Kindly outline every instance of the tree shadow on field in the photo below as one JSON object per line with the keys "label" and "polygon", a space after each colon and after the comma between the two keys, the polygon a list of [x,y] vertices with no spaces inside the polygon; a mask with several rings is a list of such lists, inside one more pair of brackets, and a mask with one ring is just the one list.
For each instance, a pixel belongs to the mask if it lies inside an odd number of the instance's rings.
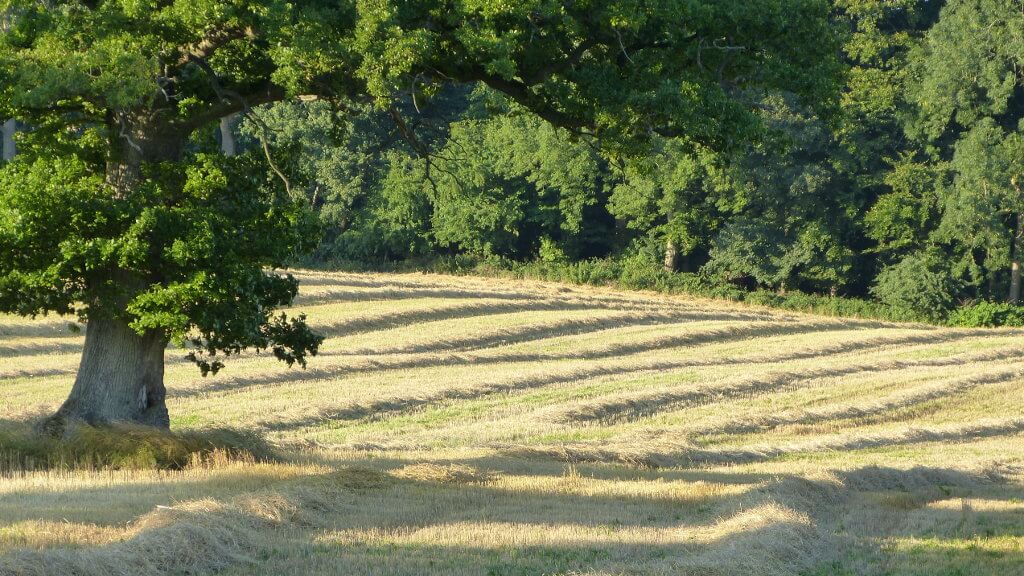
{"label": "tree shadow on field", "polygon": [[[689,335],[682,339],[660,339],[642,346],[616,344],[608,348],[586,354],[581,358],[579,354],[503,353],[498,357],[488,360],[466,357],[461,359],[451,354],[480,351],[500,346],[566,336],[580,336],[617,328],[657,325],[671,322],[672,317],[656,314],[647,317],[586,320],[569,320],[538,326],[530,326],[486,334],[407,346],[391,350],[353,351],[342,353],[322,353],[312,360],[308,370],[283,372],[217,382],[211,385],[188,390],[171,390],[169,394],[185,397],[280,383],[338,377],[349,374],[459,365],[482,365],[498,363],[523,363],[567,359],[599,359],[612,358],[672,345],[677,342],[694,343],[700,338]],[[365,362],[364,366],[343,366],[317,368],[317,358],[331,358],[340,356],[348,357]],[[373,356],[404,354],[449,354],[441,358],[424,357],[375,360]],[[716,333],[711,339],[740,337],[734,330],[727,337]],[[773,333],[786,332],[790,327],[774,328]],[[792,333],[800,333],[803,329],[794,329]],[[368,354],[369,358],[358,358]]]}
{"label": "tree shadow on field", "polygon": [[[614,423],[635,421],[660,414],[734,398],[748,398],[784,391],[802,382],[819,381],[846,376],[865,375],[956,366],[956,362],[941,358],[916,362],[866,363],[835,364],[822,368],[811,366],[796,370],[774,370],[756,377],[745,376],[697,388],[689,387],[636,393],[624,398],[600,399],[557,412],[556,420],[565,423]],[[1014,382],[1020,378],[1021,371],[1003,369],[963,378],[944,380],[942,388],[932,387],[922,391],[904,393],[894,397],[883,397],[868,403],[849,405],[841,410],[799,411],[795,413],[740,419],[710,427],[703,427],[694,431],[693,436],[712,436],[718,434],[746,434],[790,426],[857,419],[862,422],[869,419],[873,423],[902,420],[900,411],[954,396],[975,388]],[[1019,356],[1020,350],[986,356],[989,361]]]}
{"label": "tree shadow on field", "polygon": [[[212,480],[176,472],[154,473],[141,480],[130,480],[133,474],[123,471],[95,471],[88,474],[99,486],[74,487],[74,471],[36,472],[37,476],[68,477],[68,487],[55,491],[48,491],[41,486],[29,489],[0,492],[0,529],[26,521],[61,522],[121,526],[158,506],[167,506],[201,497],[226,497],[253,490],[267,489],[280,481],[271,477],[262,478],[243,468],[237,471],[220,473]],[[11,483],[15,475],[5,479],[0,476],[0,483]]]}
{"label": "tree shadow on field", "polygon": [[418,282],[403,281],[392,278],[386,280],[376,280],[371,276],[352,274],[340,278],[336,277],[310,276],[300,273],[294,275],[301,285],[318,286],[335,286],[361,288],[387,288],[396,289],[434,287],[439,285],[428,281]]}
{"label": "tree shadow on field", "polygon": [[[977,533],[964,525],[988,527],[988,537],[1020,536],[1016,510],[975,511],[970,525],[962,523],[963,510],[928,507],[932,503],[960,497],[996,499],[1010,503],[1024,498],[1022,487],[997,474],[981,475],[941,468],[902,469],[874,467],[835,472],[836,480],[808,480],[798,476],[697,469],[646,470],[610,465],[563,465],[497,456],[426,462],[396,458],[310,456],[332,464],[332,471],[288,479],[270,479],[255,488],[251,480],[233,490],[226,488],[239,478],[193,479],[175,489],[193,501],[213,496],[223,504],[176,504],[150,485],[134,483],[66,490],[49,501],[55,508],[33,511],[40,495],[28,489],[0,495],[0,510],[23,504],[19,519],[60,519],[60,504],[82,503],[75,521],[88,522],[88,504],[112,506],[123,500],[131,503],[133,514],[163,504],[173,508],[154,510],[127,527],[124,541],[75,549],[16,550],[0,556],[0,574],[103,574],[112,564],[139,566],[139,574],[204,573],[361,574],[523,574],[586,572],[614,573],[787,574],[880,574],[903,553],[886,544],[886,538],[936,536],[952,542],[976,537]],[[971,561],[978,552],[967,549],[929,559],[931,569]],[[1018,550],[1001,554],[999,566],[1024,561]],[[161,566],[146,563],[155,546],[163,546]]]}
{"label": "tree shadow on field", "polygon": [[45,368],[41,367],[25,368],[18,368],[10,369],[0,365],[0,383],[5,380],[27,378],[46,378],[56,376],[65,376],[77,374],[78,364],[77,357],[73,365],[63,368]]}
{"label": "tree shadow on field", "polygon": [[[265,573],[424,574],[433,573],[541,573],[624,565],[652,565],[701,553],[701,547],[670,535],[683,530],[699,530],[716,522],[714,512],[728,505],[726,497],[712,493],[689,496],[665,489],[650,493],[597,495],[586,489],[587,478],[570,474],[535,475],[538,485],[494,482],[495,472],[461,465],[431,464],[393,460],[383,472],[379,462],[350,461],[328,473],[278,482],[253,494],[241,488],[233,496],[223,493],[218,480],[219,498],[233,505],[182,506],[151,512],[130,525],[122,542],[71,550],[10,551],[0,558],[0,574],[17,573],[63,573],[100,574],[111,563],[144,567],[153,542],[160,541],[168,550],[158,573],[210,573],[230,566],[248,574],[255,570]],[[87,523],[89,502],[114,507],[120,498],[132,502],[132,513],[160,504],[175,504],[149,484],[70,489],[54,496],[42,510],[39,497],[30,491],[11,492],[0,497],[0,510],[22,503],[22,510],[10,523],[28,520],[51,521],[69,517],[71,522]],[[180,487],[198,500],[206,497],[212,488],[194,480]],[[174,550],[187,544],[192,550]],[[217,557],[196,557],[215,552]],[[235,566],[223,564],[228,557]]]}
{"label": "tree shadow on field", "polygon": [[[320,355],[327,357],[374,356],[481,352],[508,345],[534,343],[562,337],[595,335],[609,330],[655,326],[668,326],[691,322],[735,323],[740,321],[726,316],[690,315],[671,315],[654,313],[640,316],[563,320],[540,325],[528,325],[511,328],[496,327],[490,332],[455,338],[441,338],[432,342],[385,348],[326,351]],[[566,353],[520,353],[502,350],[499,361],[512,362],[570,359],[598,359],[630,353],[626,346],[639,346],[635,351],[649,351],[671,343],[662,339],[638,344],[614,344],[609,348],[590,350],[585,349]]]}
{"label": "tree shadow on field", "polygon": [[[6,324],[0,318],[0,370],[4,369],[3,360],[23,356],[75,353],[80,352],[85,335],[81,330],[73,332],[70,326],[80,326],[69,318],[55,318],[51,317],[28,323]],[[11,339],[20,339],[20,342],[12,343]]]}
{"label": "tree shadow on field", "polygon": [[995,576],[1024,574],[1024,553],[1019,540],[1024,537],[1024,487],[1017,469],[1009,477],[997,469],[973,472],[931,467],[915,467],[907,470],[870,466],[838,474],[850,494],[841,523],[836,531],[836,538],[856,561],[848,572],[834,572],[823,569],[815,574],[851,573],[920,576],[948,575]]}
{"label": "tree shadow on field", "polygon": [[[506,284],[501,289],[485,288],[477,285],[456,287],[440,283],[422,282],[377,281],[363,278],[330,279],[298,277],[300,288],[298,303],[317,303],[426,298],[467,299],[497,299],[534,300],[539,298],[570,302],[584,301],[597,305],[650,308],[691,308],[692,304],[683,299],[652,296],[638,293],[634,297],[613,291],[593,292],[586,287],[577,287],[561,285],[553,288],[532,288]],[[301,294],[301,287],[334,288],[338,290],[321,290],[307,296]],[[496,285],[493,281],[488,286]]]}
{"label": "tree shadow on field", "polygon": [[81,327],[72,317],[49,317],[28,322],[21,322],[14,324],[7,324],[0,317],[0,339],[13,338],[31,338],[36,339],[63,338],[75,336],[79,333],[72,331],[72,326]]}
{"label": "tree shadow on field", "polygon": [[[621,328],[676,324],[684,322],[743,321],[742,318],[723,314],[645,312],[637,315],[559,320],[543,324],[530,324],[509,328],[496,327],[487,333],[439,339],[431,342],[417,343],[381,348],[351,350],[337,355],[375,355],[449,352],[454,351],[471,351],[566,336],[579,336],[607,330]],[[795,326],[773,324],[774,330],[784,333],[789,329],[796,330]],[[811,331],[810,327],[801,329]]]}

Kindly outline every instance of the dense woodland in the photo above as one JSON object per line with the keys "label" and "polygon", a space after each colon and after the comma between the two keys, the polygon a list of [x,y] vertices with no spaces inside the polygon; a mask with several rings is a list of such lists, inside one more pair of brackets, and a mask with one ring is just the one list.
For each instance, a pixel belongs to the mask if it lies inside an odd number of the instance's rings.
{"label": "dense woodland", "polygon": [[[268,133],[276,162],[291,176],[291,190],[316,211],[325,235],[313,258],[320,263],[455,262],[513,269],[523,262],[541,261],[551,270],[560,265],[608,258],[635,267],[699,274],[702,286],[875,298],[903,312],[902,316],[940,321],[952,309],[983,301],[1016,302],[1020,297],[1018,269],[1024,196],[1017,183],[1024,164],[1021,134],[1024,21],[1019,2],[962,1],[943,13],[943,2],[919,0],[834,0],[832,17],[841,56],[833,99],[812,109],[788,92],[748,89],[737,95],[756,111],[743,138],[713,149],[686,135],[652,138],[641,151],[610,148],[586,131],[557,128],[482,83],[461,84],[426,93],[413,82],[392,110],[368,104],[340,109],[324,101],[276,103],[232,124],[240,149],[259,149],[261,135]],[[730,49],[711,43],[708,52]]]}
{"label": "dense woodland", "polygon": [[[420,85],[414,76],[407,89],[392,90],[388,107],[375,100],[338,101],[315,98],[274,103],[223,118],[193,136],[192,148],[235,154],[267,148],[268,172],[281,177],[290,194],[315,212],[322,236],[314,252],[294,258],[305,264],[360,266],[405,263],[410,267],[517,269],[527,262],[545,263],[536,271],[561,278],[600,282],[621,278],[623,262],[643,275],[698,274],[683,284],[739,298],[749,290],[869,298],[884,303],[896,318],[942,320],[951,310],[985,302],[1019,302],[1024,202],[1017,175],[1024,170],[1024,146],[1021,142],[1023,18],[1018,2],[978,1],[946,3],[926,0],[831,0],[831,31],[810,41],[834,67],[816,72],[831,93],[810,103],[789,91],[720,82],[753,113],[728,119],[741,126],[724,143],[696,130],[663,136],[648,128],[651,137],[627,147],[581,128],[548,121],[483,81]],[[1016,323],[1024,317],[1011,307],[982,305],[980,323]],[[732,53],[745,50],[719,38],[697,48],[717,56],[720,77]],[[5,159],[13,158],[17,120],[4,124]],[[571,272],[573,263],[604,264],[604,270]],[[624,45],[619,59],[631,58]]]}

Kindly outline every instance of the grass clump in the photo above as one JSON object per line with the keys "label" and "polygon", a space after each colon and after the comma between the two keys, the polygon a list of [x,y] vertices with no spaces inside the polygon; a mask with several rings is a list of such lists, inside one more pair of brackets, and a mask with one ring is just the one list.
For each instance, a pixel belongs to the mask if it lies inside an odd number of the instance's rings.
{"label": "grass clump", "polygon": [[30,423],[0,428],[0,476],[39,470],[89,470],[118,469],[143,470],[147,469],[178,470],[216,460],[267,461],[275,459],[273,448],[257,433],[228,429],[216,429],[197,431],[170,432],[142,426],[120,425],[97,427],[82,423],[74,424],[60,437],[39,432]]}

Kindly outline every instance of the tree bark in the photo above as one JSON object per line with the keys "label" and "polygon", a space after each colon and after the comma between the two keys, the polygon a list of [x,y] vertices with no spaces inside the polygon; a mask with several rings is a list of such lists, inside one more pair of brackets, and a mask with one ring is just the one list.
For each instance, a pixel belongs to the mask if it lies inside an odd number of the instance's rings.
{"label": "tree bark", "polygon": [[166,392],[164,385],[164,353],[167,343],[160,334],[150,333],[141,336],[129,327],[124,320],[98,317],[88,320],[84,348],[77,376],[70,394],[52,420],[63,428],[68,420],[82,421],[94,425],[121,423],[132,423],[169,429],[169,418],[165,402]]}
{"label": "tree bark", "polygon": [[2,126],[2,153],[0,157],[4,161],[10,161],[16,156],[16,145],[14,139],[17,127],[17,123],[15,119],[7,119]]}
{"label": "tree bark", "polygon": [[233,132],[233,127],[235,115],[231,115],[220,119],[219,129],[221,138],[221,145],[222,153],[227,157],[233,157],[237,155],[236,141]]}
{"label": "tree bark", "polygon": [[188,133],[168,125],[150,124],[145,119],[122,117],[111,120],[110,130],[119,136],[111,143],[113,152],[106,166],[106,181],[113,189],[115,196],[119,198],[128,198],[133,194],[142,178],[142,167],[144,163],[178,162],[183,158]]}
{"label": "tree bark", "polygon": [[666,272],[673,273],[676,271],[678,265],[679,253],[678,248],[674,241],[669,238],[666,242],[666,247],[663,265]]}
{"label": "tree bark", "polygon": [[1015,304],[1019,302],[1021,294],[1021,275],[1022,257],[1024,257],[1024,213],[1018,213],[1015,234],[1013,240],[1011,272],[1011,279],[1009,297],[1009,302]]}
{"label": "tree bark", "polygon": [[[75,382],[68,398],[54,416],[43,425],[51,434],[65,431],[69,421],[82,421],[95,425],[119,423],[132,423],[167,429],[169,425],[164,382],[164,353],[167,343],[164,334],[154,332],[140,335],[130,328],[124,317],[126,307],[133,297],[158,279],[146,277],[138,271],[115,269],[108,272],[123,292],[112,301],[90,303],[84,348]],[[106,167],[106,181],[115,199],[129,200],[136,194],[144,163],[179,162],[183,156],[187,134],[164,125],[147,123],[145,117],[111,117],[111,133],[117,135],[111,142],[113,153]]]}

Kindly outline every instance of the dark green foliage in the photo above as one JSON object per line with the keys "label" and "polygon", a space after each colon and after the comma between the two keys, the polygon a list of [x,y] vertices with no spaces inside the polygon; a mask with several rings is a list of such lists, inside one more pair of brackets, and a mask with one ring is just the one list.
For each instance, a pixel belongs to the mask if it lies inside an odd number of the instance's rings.
{"label": "dark green foliage", "polygon": [[[589,251],[573,249],[574,213],[561,211],[551,195],[539,193],[525,166],[558,166],[563,160],[530,152],[544,149],[545,134],[526,123],[493,118],[492,113],[508,114],[513,108],[490,97],[460,113],[456,127],[469,137],[469,158],[427,183],[422,166],[412,186],[389,206],[419,205],[418,218],[390,219],[380,212],[373,225],[411,223],[417,250],[389,254],[393,258],[441,258],[459,272],[474,268],[481,259],[504,271],[566,281],[668,291],[680,281],[694,295],[719,290],[726,296],[753,300],[788,309],[938,323],[961,301],[1005,297],[1011,261],[1021,258],[1012,245],[1016,216],[1024,211],[1020,194],[1021,162],[1019,65],[1019,1],[834,0],[834,23],[844,30],[842,52],[847,67],[840,100],[834,108],[805,106],[787,89],[735,90],[731,101],[746,102],[758,121],[732,146],[705,146],[713,140],[656,137],[634,156],[600,155],[575,177],[583,194],[572,194],[565,179],[554,188],[586,201],[582,230],[601,230],[600,239]],[[661,271],[666,246],[680,253],[679,269],[701,273],[676,275]],[[875,297],[882,303],[831,297],[839,293]],[[572,151],[577,139],[559,136],[561,149]],[[438,145],[437,152],[450,153],[456,145]]]}
{"label": "dark green foliage", "polygon": [[292,193],[315,210],[328,234],[348,228],[355,216],[354,211],[387,166],[387,157],[379,153],[397,139],[387,115],[368,106],[357,106],[358,113],[341,118],[326,101],[285,102],[259,108],[252,119],[243,119],[239,124],[240,142],[244,149],[260,151],[260,139],[265,138],[274,151],[273,159],[288,176]]}
{"label": "dark green foliage", "polygon": [[932,0],[834,0],[838,20],[848,28],[843,51],[848,68],[835,131],[837,139],[848,155],[843,159],[844,169],[854,181],[857,189],[867,199],[888,193],[889,187],[885,181],[892,161],[917,148],[904,137],[903,124],[908,98],[914,96],[905,89],[911,81],[911,71],[907,64],[910,53],[934,22],[944,2]]}
{"label": "dark green foliage", "polygon": [[697,141],[721,143],[750,132],[749,107],[733,96],[732,86],[751,84],[787,89],[818,102],[830,93],[837,68],[833,59],[821,57],[836,41],[827,19],[828,3],[817,0],[685,2],[664,1],[645,3],[610,1],[571,3],[540,1],[515,3],[360,3],[355,45],[362,59],[358,73],[374,97],[387,100],[395,90],[416,84],[416,74],[428,81],[440,75],[482,81],[555,123],[574,130],[594,129],[609,139],[609,144],[628,147],[634,136],[645,136],[650,130],[678,134]]}
{"label": "dark green foliage", "polygon": [[959,287],[950,270],[947,258],[939,250],[930,250],[911,254],[895,264],[885,268],[878,276],[871,293],[882,302],[898,310],[905,310],[917,316],[933,321],[942,320],[950,310],[954,308]]}
{"label": "dark green foliage", "polygon": [[1020,247],[1014,247],[1018,215],[1024,213],[1024,195],[1021,191],[1021,180],[1024,176],[1024,123],[1021,95],[1024,83],[1019,71],[1024,60],[1021,31],[1024,19],[1020,0],[949,0],[941,10],[938,20],[911,55],[912,84],[910,91],[914,105],[907,121],[908,132],[921,140],[936,166],[948,171],[947,181],[939,188],[941,216],[932,240],[948,245],[956,261],[955,274],[972,288],[972,296],[1005,297],[1012,261],[1021,261]]}
{"label": "dark green foliage", "polygon": [[[614,240],[602,204],[609,170],[596,148],[508,103],[492,90],[478,88],[474,91],[451,89],[420,105],[417,121],[427,126],[415,143],[430,150],[418,150],[400,134],[385,130],[388,120],[370,108],[362,109],[346,126],[341,140],[327,141],[322,128],[330,111],[322,104],[272,106],[260,114],[274,133],[275,158],[303,158],[293,169],[300,176],[292,185],[315,210],[328,233],[317,257],[365,260],[392,260],[446,252],[525,259],[537,256],[545,243],[570,258],[611,252]],[[242,124],[247,134],[261,129],[252,122]]]}
{"label": "dark green foliage", "polygon": [[868,236],[878,244],[876,250],[889,257],[905,255],[908,250],[916,250],[927,241],[930,232],[936,228],[940,211],[938,189],[940,171],[930,164],[916,161],[907,154],[892,162],[892,168],[885,178],[885,183],[891,190],[882,195],[863,217],[863,225]]}
{"label": "dark green foliage", "polygon": [[[847,183],[832,163],[831,157],[837,150],[826,124],[783,94],[755,97],[768,134],[762,141],[744,148],[736,154],[709,159],[698,156],[692,162],[699,168],[690,170],[692,182],[677,188],[701,189],[698,202],[685,198],[677,200],[659,212],[669,214],[665,236],[677,242],[685,254],[701,246],[708,247],[710,260],[705,270],[727,281],[751,280],[755,285],[781,289],[803,288],[822,291],[837,291],[846,283],[854,255],[848,246],[853,231],[855,210]],[[680,231],[680,220],[687,223]]]}
{"label": "dark green foliage", "polygon": [[620,172],[608,201],[608,211],[641,237],[664,242],[672,242],[684,257],[706,249],[711,237],[732,207],[736,205],[735,190],[724,171],[724,162],[720,156],[703,147],[694,148],[678,139],[658,141],[652,153],[637,159],[630,159]]}
{"label": "dark green foliage", "polygon": [[958,309],[949,315],[948,322],[951,326],[972,327],[990,327],[1009,326],[1020,327],[1024,326],[1024,306],[1015,305],[1002,302],[981,301]]}

